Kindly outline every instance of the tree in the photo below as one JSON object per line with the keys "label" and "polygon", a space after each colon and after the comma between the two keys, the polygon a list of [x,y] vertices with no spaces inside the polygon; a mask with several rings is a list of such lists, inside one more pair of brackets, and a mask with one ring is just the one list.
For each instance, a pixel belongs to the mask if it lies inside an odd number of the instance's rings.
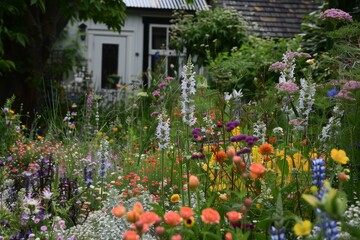
{"label": "tree", "polygon": [[46,64],[55,43],[69,22],[78,20],[83,21],[91,19],[95,22],[105,23],[111,30],[120,31],[125,19],[125,10],[126,6],[122,0],[0,0],[0,104],[5,102],[5,99],[15,94],[17,106],[22,102],[24,110],[32,113],[34,108],[37,104],[39,87],[42,86]]}

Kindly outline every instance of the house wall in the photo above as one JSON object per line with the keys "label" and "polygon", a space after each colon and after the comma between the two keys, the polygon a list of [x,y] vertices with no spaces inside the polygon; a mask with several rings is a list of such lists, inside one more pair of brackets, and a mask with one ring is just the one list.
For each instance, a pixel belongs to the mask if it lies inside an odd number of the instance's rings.
{"label": "house wall", "polygon": [[[126,42],[126,47],[119,50],[126,50],[124,60],[120,60],[119,72],[124,71],[123,82],[129,85],[133,80],[142,81],[143,75],[143,61],[144,57],[147,57],[147,53],[144,53],[144,42],[147,38],[144,34],[144,28],[143,17],[170,17],[172,12],[166,11],[160,11],[148,9],[144,10],[129,9],[127,12],[127,16],[125,24],[122,28],[121,33],[110,31],[105,24],[94,23],[93,21],[77,22],[69,26],[69,38],[77,40],[83,48],[79,49],[87,62],[88,71],[92,73],[93,77],[93,82],[91,86],[96,89],[101,89],[101,80],[99,79],[101,68],[101,54],[99,54],[99,47],[95,45],[99,45],[102,43],[97,43],[100,39],[103,41],[120,39],[120,45]],[[87,26],[85,40],[81,40],[78,27],[81,23],[85,23]]]}

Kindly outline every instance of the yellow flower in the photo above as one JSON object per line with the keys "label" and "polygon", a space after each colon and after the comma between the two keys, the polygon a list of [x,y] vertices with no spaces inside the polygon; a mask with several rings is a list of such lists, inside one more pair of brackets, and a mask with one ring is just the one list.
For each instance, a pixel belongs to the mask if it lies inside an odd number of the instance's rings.
{"label": "yellow flower", "polygon": [[178,194],[173,194],[170,199],[170,200],[172,203],[176,203],[179,202],[180,198],[180,195]]}
{"label": "yellow flower", "polygon": [[103,134],[100,130],[97,134],[98,136],[102,136]]}
{"label": "yellow flower", "polygon": [[349,160],[350,159],[346,156],[346,152],[343,150],[332,149],[330,154],[333,159],[341,164],[347,164]]}
{"label": "yellow flower", "polygon": [[310,234],[312,225],[310,221],[309,220],[305,220],[305,221],[298,222],[294,225],[293,229],[296,235],[301,236],[305,236]]}
{"label": "yellow flower", "polygon": [[251,156],[254,162],[258,162],[262,163],[263,157],[261,153],[260,155],[259,148],[258,146],[254,146],[252,149],[252,153]]}
{"label": "yellow flower", "polygon": [[190,216],[192,217],[186,219],[185,218],[183,222],[186,227],[190,227],[194,225],[195,221],[194,217]]}
{"label": "yellow flower", "polygon": [[233,136],[236,136],[241,134],[241,130],[239,126],[238,126],[231,131]]}
{"label": "yellow flower", "polygon": [[14,114],[15,113],[14,110],[9,110],[10,115],[11,114]]}
{"label": "yellow flower", "polygon": [[117,132],[118,130],[117,126],[116,128],[115,126],[113,129],[114,132]]}

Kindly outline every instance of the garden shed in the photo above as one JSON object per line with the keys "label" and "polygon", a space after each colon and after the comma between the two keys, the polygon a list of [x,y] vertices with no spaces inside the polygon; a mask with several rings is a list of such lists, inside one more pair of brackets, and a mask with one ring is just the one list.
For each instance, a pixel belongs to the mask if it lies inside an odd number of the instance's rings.
{"label": "garden shed", "polygon": [[169,40],[170,18],[174,10],[181,10],[192,11],[209,9],[205,0],[195,0],[193,5],[186,4],[186,0],[124,0],[127,7],[126,13],[127,17],[125,24],[122,28],[121,34],[107,29],[106,25],[101,24],[97,24],[91,21],[76,24],[72,28],[72,32],[79,36],[78,31],[83,32],[78,39],[85,47],[85,57],[88,61],[88,71],[92,73],[93,82],[93,86],[95,90],[110,88],[107,80],[110,75],[119,75],[122,83],[127,84],[140,81],[143,77],[143,73],[152,70],[162,65],[165,74],[170,74],[170,71],[178,71],[179,61],[182,57],[177,55],[175,51],[169,48]]}

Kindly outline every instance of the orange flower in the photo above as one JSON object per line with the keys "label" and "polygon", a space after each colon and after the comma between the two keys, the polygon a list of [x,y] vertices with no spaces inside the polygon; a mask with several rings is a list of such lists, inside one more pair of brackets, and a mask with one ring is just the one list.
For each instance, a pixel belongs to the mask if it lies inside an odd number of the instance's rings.
{"label": "orange flower", "polygon": [[231,158],[235,156],[236,152],[234,147],[233,146],[229,146],[231,147],[228,147],[226,153],[229,158]]}
{"label": "orange flower", "polygon": [[125,215],[126,211],[126,208],[123,206],[118,206],[114,207],[111,211],[112,214],[117,217],[120,218]]}
{"label": "orange flower", "polygon": [[143,213],[144,211],[142,204],[140,202],[136,202],[133,207],[133,210],[137,212],[138,212],[139,215]]}
{"label": "orange flower", "polygon": [[176,234],[178,235],[173,235],[171,238],[171,240],[182,240],[182,238],[180,234]]}
{"label": "orange flower", "polygon": [[189,186],[191,190],[193,190],[197,189],[198,185],[199,185],[199,181],[197,177],[198,176],[192,175],[189,177]]}
{"label": "orange flower", "polygon": [[180,210],[180,214],[182,218],[187,219],[194,215],[194,211],[192,210],[193,209],[187,206],[183,206],[185,207],[181,207]]}
{"label": "orange flower", "polygon": [[139,220],[140,215],[137,211],[133,210],[131,211],[129,211],[126,216],[127,221],[132,222],[130,223],[134,223]]}
{"label": "orange flower", "polygon": [[274,153],[274,149],[272,145],[268,143],[262,143],[264,144],[260,145],[259,150],[259,152],[263,155],[273,154]]}
{"label": "orange flower", "polygon": [[226,153],[223,151],[219,151],[215,153],[215,161],[220,162],[218,163],[223,163],[227,157]]}
{"label": "orange flower", "polygon": [[239,218],[240,220],[242,216],[242,213],[235,211],[229,211],[231,212],[227,212],[226,215],[228,219],[231,223],[235,223],[238,222]]}
{"label": "orange flower", "polygon": [[269,143],[276,143],[277,142],[277,138],[275,137],[270,137],[269,139]]}
{"label": "orange flower", "polygon": [[134,231],[130,230],[126,232],[125,232],[123,236],[123,239],[126,240],[139,240],[140,238],[140,236]]}
{"label": "orange flower", "polygon": [[229,232],[228,231],[225,235],[225,240],[232,240],[233,238],[232,239],[232,234]]}
{"label": "orange flower", "polygon": [[202,213],[201,218],[204,223],[211,224],[215,224],[220,222],[220,214],[215,210],[211,208],[207,208],[202,211]]}
{"label": "orange flower", "polygon": [[152,225],[156,222],[157,222],[160,217],[157,214],[153,212],[149,211],[150,212],[145,212],[142,214],[140,216],[139,220],[146,224]]}
{"label": "orange flower", "polygon": [[181,216],[176,212],[172,211],[170,211],[164,214],[164,219],[165,223],[171,226],[176,226],[180,224],[182,220]]}
{"label": "orange flower", "polygon": [[250,173],[250,177],[254,178],[255,179],[262,177],[265,173],[266,171],[264,166],[260,163],[254,163],[249,167]]}

